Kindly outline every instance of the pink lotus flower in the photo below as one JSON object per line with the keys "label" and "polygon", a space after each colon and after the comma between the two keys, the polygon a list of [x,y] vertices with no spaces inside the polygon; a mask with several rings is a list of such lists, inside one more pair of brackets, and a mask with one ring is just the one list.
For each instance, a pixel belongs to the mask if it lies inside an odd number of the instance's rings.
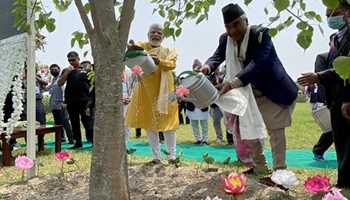
{"label": "pink lotus flower", "polygon": [[339,189],[334,187],[321,199],[324,200],[348,200],[347,198],[342,195],[340,191],[342,190]]}
{"label": "pink lotus flower", "polygon": [[55,153],[54,158],[57,160],[63,161],[67,160],[70,156],[70,153],[67,151],[60,151],[62,152]]}
{"label": "pink lotus flower", "polygon": [[221,178],[224,184],[225,193],[226,192],[230,194],[238,194],[242,193],[245,189],[246,188],[247,180],[245,176],[243,174],[239,173],[230,173],[227,178],[222,176]]}
{"label": "pink lotus flower", "polygon": [[324,176],[316,175],[317,176],[308,177],[307,180],[305,180],[304,184],[304,188],[309,192],[313,193],[317,193],[321,191],[327,191],[330,187],[330,180],[328,177]]}
{"label": "pink lotus flower", "polygon": [[176,94],[176,96],[181,97],[188,95],[190,91],[189,90],[189,89],[182,85],[181,85],[177,87],[175,92]]}
{"label": "pink lotus flower", "polygon": [[143,69],[139,66],[137,65],[131,68],[132,74],[137,75],[141,75],[143,73]]}
{"label": "pink lotus flower", "polygon": [[26,156],[18,156],[15,160],[15,166],[20,169],[24,170],[25,169],[29,169],[33,167],[34,165],[34,164],[33,160],[32,160]]}

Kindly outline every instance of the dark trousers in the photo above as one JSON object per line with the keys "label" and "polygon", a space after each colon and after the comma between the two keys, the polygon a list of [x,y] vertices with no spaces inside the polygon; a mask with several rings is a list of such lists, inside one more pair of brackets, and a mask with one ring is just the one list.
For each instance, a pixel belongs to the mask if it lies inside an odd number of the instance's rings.
{"label": "dark trousers", "polygon": [[41,125],[45,125],[46,123],[46,115],[44,105],[42,101],[42,99],[36,99],[36,121],[40,122]]}
{"label": "dark trousers", "polygon": [[329,148],[333,143],[333,134],[331,130],[330,132],[328,132],[322,133],[318,141],[314,146],[313,149],[313,153],[317,155],[323,155]]}
{"label": "dark trousers", "polygon": [[141,128],[137,128],[135,129],[136,133],[136,137],[141,137]]}
{"label": "dark trousers", "polygon": [[231,134],[227,131],[226,130],[226,135],[227,143],[231,145],[234,143],[233,138],[233,134]]}
{"label": "dark trousers", "polygon": [[338,174],[337,187],[344,188],[350,188],[350,124],[349,120],[345,119],[342,115],[340,106],[330,109],[331,113],[331,120],[333,132],[333,136],[335,147],[337,157],[338,167]]}
{"label": "dark trousers", "polygon": [[[179,103],[178,107],[179,123],[180,124],[185,124],[183,123],[190,124],[190,120],[186,115],[186,108],[184,103]],[[184,120],[182,110],[184,111],[185,117],[185,123]]]}
{"label": "dark trousers", "polygon": [[63,130],[65,130],[65,132],[67,136],[69,141],[73,141],[73,135],[70,123],[69,122],[68,116],[66,115],[65,110],[52,110],[52,112],[54,119],[55,125],[63,125],[61,132],[61,138],[64,139],[65,139]]}
{"label": "dark trousers", "polygon": [[93,141],[93,121],[91,116],[86,112],[87,110],[87,102],[68,102],[67,104],[67,108],[72,127],[74,138],[77,146],[82,144],[81,134],[80,123],[80,118],[85,129],[86,137],[87,141],[92,143]]}
{"label": "dark trousers", "polygon": [[159,139],[160,141],[164,141],[164,133],[163,132],[159,132]]}

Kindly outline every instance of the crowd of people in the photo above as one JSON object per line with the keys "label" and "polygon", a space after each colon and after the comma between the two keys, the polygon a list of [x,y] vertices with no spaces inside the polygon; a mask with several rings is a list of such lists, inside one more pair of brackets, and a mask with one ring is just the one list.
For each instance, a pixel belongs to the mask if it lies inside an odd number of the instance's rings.
{"label": "crowd of people", "polygon": [[[264,176],[263,182],[272,182],[268,176],[271,172],[268,167],[264,153],[265,131],[268,135],[272,153],[273,171],[287,169],[285,129],[291,125],[293,112],[298,94],[298,87],[285,70],[269,35],[268,28],[249,24],[248,17],[238,4],[229,4],[222,8],[223,19],[226,30],[220,37],[217,49],[203,64],[196,59],[193,64],[193,70],[205,74],[210,81],[219,91],[221,96],[234,89],[243,91],[248,102],[247,110],[244,115],[239,117],[231,113],[222,111],[218,105],[212,104],[205,108],[197,108],[193,103],[183,100],[170,100],[169,96],[175,91],[176,83],[173,71],[176,67],[177,55],[175,49],[164,47],[162,43],[164,38],[163,27],[158,24],[150,25],[147,42],[135,42],[131,39],[126,50],[143,49],[152,57],[156,67],[152,73],[140,76],[134,76],[127,67],[123,73],[123,96],[126,144],[132,128],[136,130],[136,137],[140,137],[142,129],[146,132],[153,156],[152,164],[161,164],[160,142],[164,141],[167,147],[169,164],[176,163],[176,131],[181,123],[191,124],[194,137],[194,145],[210,145],[208,139],[208,120],[211,115],[218,145],[224,141],[221,123],[224,118],[227,144],[234,144],[239,160],[251,168],[246,172]],[[329,52],[318,55],[315,67],[315,72],[302,74],[298,81],[301,86],[309,86],[307,90],[311,98],[312,110],[327,106],[330,112],[331,130],[325,130],[313,150],[316,160],[323,160],[323,154],[334,141],[338,164],[338,175],[337,186],[341,188],[350,188],[350,85],[339,77],[335,72],[332,65],[333,60],[340,56],[348,56],[350,52],[350,4],[341,2],[336,10],[327,10],[328,26],[338,31],[331,36]],[[80,125],[80,120],[85,128],[87,142],[93,143],[94,106],[94,93],[86,74],[94,67],[89,61],[81,63],[77,52],[69,52],[67,58],[70,66],[62,71],[57,64],[52,64],[49,69],[53,79],[48,86],[45,80],[37,78],[37,121],[46,123],[42,111],[42,91],[47,90],[50,94],[49,106],[56,124],[64,125],[63,129],[73,150],[83,146]],[[184,109],[186,118],[181,114]],[[66,136],[62,134],[62,141]],[[224,62],[224,67],[220,68]]]}

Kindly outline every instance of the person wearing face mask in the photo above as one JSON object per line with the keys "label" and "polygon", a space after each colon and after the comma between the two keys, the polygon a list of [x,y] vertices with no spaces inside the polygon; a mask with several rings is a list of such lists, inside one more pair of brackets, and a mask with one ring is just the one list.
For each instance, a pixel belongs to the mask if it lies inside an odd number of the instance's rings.
{"label": "person wearing face mask", "polygon": [[345,2],[341,2],[336,10],[327,10],[328,26],[333,29],[338,29],[338,31],[333,38],[332,44],[329,53],[329,69],[316,73],[304,73],[298,80],[299,84],[306,86],[311,85],[316,83],[324,85],[326,90],[326,97],[327,105],[330,109],[332,129],[333,129],[333,138],[337,155],[338,169],[338,174],[337,187],[342,188],[350,188],[350,133],[350,121],[342,113],[342,104],[345,102],[350,101],[349,95],[350,91],[344,84],[344,82],[335,71],[332,64],[335,59],[340,56],[348,56],[350,52],[350,30],[349,25],[350,11],[350,5]]}
{"label": "person wearing face mask", "polygon": [[80,124],[80,118],[85,129],[86,137],[88,143],[93,143],[93,121],[90,115],[87,114],[88,105],[89,99],[89,89],[90,87],[86,72],[80,65],[80,59],[78,53],[74,51],[72,51],[67,54],[67,58],[70,66],[64,69],[58,81],[58,85],[63,86],[66,82],[65,94],[64,92],[65,101],[67,108],[72,127],[75,143],[71,149],[75,149],[83,147],[82,142]]}
{"label": "person wearing face mask", "polygon": [[[259,173],[262,169],[266,175],[266,161],[263,153],[264,125],[265,123],[270,140],[273,162],[273,170],[286,169],[287,167],[285,158],[286,148],[285,128],[291,125],[291,116],[297,96],[298,89],[295,83],[287,73],[278,57],[271,39],[268,33],[268,29],[260,26],[249,26],[248,19],[241,7],[237,4],[230,4],[225,6],[222,10],[226,32],[220,36],[219,45],[214,53],[199,70],[205,74],[209,74],[217,69],[221,63],[226,62],[225,79],[220,93],[224,94],[233,89],[242,90],[247,93],[248,105],[246,113],[238,120],[241,139],[246,141],[252,154],[254,168],[249,171]],[[274,184],[269,177],[264,177],[260,181],[267,184]]]}
{"label": "person wearing face mask", "polygon": [[149,55],[151,55],[156,65],[156,70],[152,73],[147,75],[143,75],[139,81],[135,85],[128,108],[125,120],[125,126],[131,128],[142,128],[146,131],[153,154],[152,164],[159,164],[161,159],[160,152],[160,148],[158,132],[163,132],[169,155],[168,158],[169,163],[174,164],[176,157],[176,137],[175,130],[179,127],[178,108],[177,101],[169,101],[169,95],[175,90],[174,81],[174,77],[172,73],[176,66],[176,61],[177,57],[175,49],[165,47],[161,45],[164,38],[163,27],[157,23],[150,26],[148,33],[148,42],[129,42],[128,50],[143,48]]}
{"label": "person wearing face mask", "polygon": [[74,142],[72,130],[69,121],[66,109],[65,109],[63,93],[63,88],[57,84],[58,78],[59,80],[60,67],[56,64],[52,64],[49,68],[50,74],[51,74],[53,78],[50,85],[48,85],[46,89],[48,90],[50,95],[49,104],[49,108],[53,115],[55,125],[63,125],[63,127],[61,131],[61,137],[62,141],[66,141],[66,139],[64,133],[65,133],[68,138],[69,144],[74,144]]}

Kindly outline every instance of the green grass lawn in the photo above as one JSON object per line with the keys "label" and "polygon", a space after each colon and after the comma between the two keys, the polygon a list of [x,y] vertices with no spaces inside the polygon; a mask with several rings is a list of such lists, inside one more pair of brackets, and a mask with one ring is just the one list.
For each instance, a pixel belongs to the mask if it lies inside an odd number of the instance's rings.
{"label": "green grass lawn", "polygon": [[[309,103],[297,103],[293,116],[293,126],[287,129],[287,145],[289,149],[299,149],[304,148],[311,149],[314,144],[317,140],[320,134],[321,130],[314,121],[311,115]],[[55,174],[59,173],[60,168],[60,163],[52,158],[54,153],[53,149],[50,149],[38,155],[38,159],[41,164],[39,175],[51,174]],[[73,151],[73,157],[77,160],[78,166],[66,166],[65,171],[76,170],[86,170],[90,169],[91,155],[91,151]],[[336,176],[336,170],[328,169],[295,169],[291,168],[298,176],[302,180],[311,175],[322,174],[330,176],[334,184]],[[20,180],[21,172],[14,167],[5,167],[0,169],[0,185],[8,183],[12,183]],[[193,143],[194,139],[192,133],[191,125],[182,125],[177,132],[177,143]],[[212,126],[212,122],[210,120],[209,131],[209,142],[214,144],[215,139],[215,134]],[[145,163],[151,159],[149,158],[137,157],[133,159],[133,164]],[[183,163],[188,166],[198,166],[197,162],[187,161]],[[16,155],[23,153],[26,149],[21,149],[13,153]],[[45,137],[46,140],[53,140],[53,133]],[[147,140],[144,130],[140,139],[141,140]],[[302,184],[299,185],[298,190],[303,191]],[[130,139],[135,139],[135,133],[133,132]],[[237,168],[235,166],[231,166],[233,170]],[[21,140],[19,141],[22,143],[25,141]],[[269,144],[267,141],[266,143],[267,147]]]}
{"label": "green grass lawn", "polygon": [[[293,115],[293,121],[291,127],[287,128],[286,132],[287,142],[287,149],[302,149],[306,148],[311,149],[318,139],[321,133],[321,129],[319,127],[315,122],[311,114],[310,105],[307,103],[297,103]],[[192,133],[191,125],[182,125],[177,131],[177,143],[194,143],[194,137]],[[209,122],[209,143],[215,144],[216,136],[214,130],[211,119]],[[143,130],[141,140],[147,141],[146,133]],[[133,129],[132,132],[131,139],[135,139],[135,134]],[[266,146],[270,146],[269,145],[268,139],[265,143]],[[225,132],[224,125],[221,126]]]}

